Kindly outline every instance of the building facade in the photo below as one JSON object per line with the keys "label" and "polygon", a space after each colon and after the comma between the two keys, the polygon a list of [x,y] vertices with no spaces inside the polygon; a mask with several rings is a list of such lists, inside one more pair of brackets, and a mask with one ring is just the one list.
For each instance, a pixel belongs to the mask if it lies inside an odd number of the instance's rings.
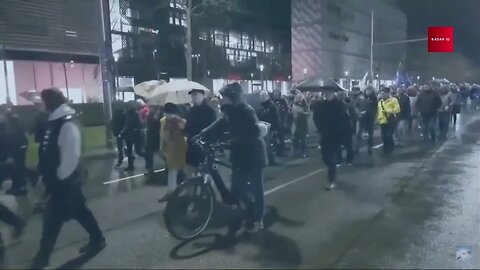
{"label": "building facade", "polygon": [[[234,1],[236,6],[230,9],[215,5],[215,1],[209,1],[213,5],[203,8],[202,15],[192,16],[193,80],[204,83],[208,87],[216,89],[231,81],[241,81],[250,91],[261,89],[263,80],[263,88],[270,89],[285,87],[291,73],[290,40],[290,2],[286,0],[277,1],[267,0],[260,4],[254,0]],[[186,32],[186,0],[166,0],[162,1],[146,0],[112,0],[112,9],[120,11],[111,16],[112,32],[112,45],[114,54],[118,55],[118,72],[120,76],[133,77],[135,82],[156,79],[184,79],[186,75],[185,48]],[[273,13],[274,9],[265,3],[281,5],[286,15],[280,20]],[[201,1],[193,1],[196,6]]]}
{"label": "building facade", "polygon": [[9,99],[14,105],[22,105],[30,103],[20,96],[23,92],[35,89],[39,90],[45,88],[55,86],[61,89],[67,97],[75,103],[90,102],[102,102],[100,71],[98,64],[98,45],[100,34],[100,14],[99,1],[93,0],[72,1],[58,0],[32,0],[28,1],[2,0],[0,6],[0,104],[5,103]]}
{"label": "building facade", "polygon": [[[370,72],[371,16],[371,10],[374,10],[374,43],[378,43],[405,40],[407,36],[407,20],[402,11],[394,6],[391,1],[373,0],[292,0],[292,71],[293,79],[298,81],[315,76],[340,80],[362,79],[366,72]],[[405,44],[374,46],[374,71],[381,79],[394,80],[399,62],[405,57]]]}

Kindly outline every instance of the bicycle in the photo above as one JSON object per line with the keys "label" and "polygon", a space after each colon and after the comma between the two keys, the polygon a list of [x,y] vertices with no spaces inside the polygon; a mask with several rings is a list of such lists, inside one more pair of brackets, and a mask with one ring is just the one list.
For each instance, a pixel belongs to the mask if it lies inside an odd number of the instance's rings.
{"label": "bicycle", "polygon": [[217,189],[221,189],[219,181],[223,181],[218,172],[218,165],[231,169],[230,165],[215,158],[215,152],[226,145],[220,142],[209,144],[200,139],[194,143],[201,148],[204,153],[205,158],[199,167],[193,178],[186,181],[179,185],[168,200],[164,214],[165,225],[170,234],[175,238],[181,240],[185,240],[194,238],[202,233],[207,227],[214,213],[216,202],[216,197],[212,185],[212,180],[215,184]]}

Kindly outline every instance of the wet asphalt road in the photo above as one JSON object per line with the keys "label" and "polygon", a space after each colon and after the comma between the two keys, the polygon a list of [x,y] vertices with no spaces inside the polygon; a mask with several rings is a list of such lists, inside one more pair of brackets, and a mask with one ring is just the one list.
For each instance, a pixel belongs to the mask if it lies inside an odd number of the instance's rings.
{"label": "wet asphalt road", "polygon": [[[226,231],[221,225],[228,213],[220,209],[207,232],[200,238],[190,242],[181,242],[171,237],[165,229],[161,216],[164,206],[155,202],[165,191],[164,185],[148,183],[143,176],[122,180],[128,176],[112,170],[114,162],[101,160],[92,163],[85,191],[90,200],[89,204],[106,234],[108,247],[93,258],[78,258],[77,248],[87,237],[78,224],[71,222],[64,227],[51,261],[51,268],[117,268],[121,269],[160,268],[378,268],[480,268],[480,114],[462,118],[462,127],[449,141],[435,145],[416,144],[398,149],[394,157],[385,160],[377,150],[372,159],[362,155],[352,167],[342,167],[340,171],[338,189],[332,192],[324,191],[326,173],[317,150],[311,149],[309,159],[288,161],[283,167],[269,169],[266,173],[265,186],[267,211],[265,231],[256,235],[241,234],[236,245],[226,248],[218,246],[218,237]],[[30,215],[31,198],[15,201],[12,197],[0,196],[0,200],[23,214],[29,221],[28,228],[20,243],[9,243],[6,228],[2,227],[4,239],[8,243],[3,268],[22,268],[27,266],[38,246],[41,223],[40,215]],[[472,256],[467,260],[457,260],[455,255],[458,246],[471,246]]]}

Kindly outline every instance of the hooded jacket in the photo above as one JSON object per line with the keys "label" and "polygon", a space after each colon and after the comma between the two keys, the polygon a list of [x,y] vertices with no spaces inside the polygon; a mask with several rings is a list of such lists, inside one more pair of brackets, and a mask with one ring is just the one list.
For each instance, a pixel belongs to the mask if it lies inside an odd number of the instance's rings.
{"label": "hooded jacket", "polygon": [[[65,121],[61,126],[58,134],[57,143],[59,154],[59,163],[56,172],[56,177],[60,180],[65,180],[71,176],[79,166],[81,154],[81,134],[77,125],[71,121]],[[63,104],[50,114],[48,120],[50,126],[58,120],[71,118],[75,114],[75,110],[70,107],[66,104]],[[46,135],[43,144],[45,144],[48,139]]]}

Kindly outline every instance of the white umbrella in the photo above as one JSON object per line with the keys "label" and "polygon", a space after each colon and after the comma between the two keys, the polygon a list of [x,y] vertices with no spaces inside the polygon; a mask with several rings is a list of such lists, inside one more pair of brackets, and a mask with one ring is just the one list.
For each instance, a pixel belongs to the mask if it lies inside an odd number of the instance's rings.
{"label": "white umbrella", "polygon": [[191,99],[188,93],[193,90],[201,90],[207,93],[212,91],[200,84],[195,82],[184,80],[180,81],[175,81],[163,84],[159,86],[149,95],[147,99],[149,105],[163,106],[166,103],[183,104],[190,103]]}
{"label": "white umbrella", "polygon": [[23,92],[22,93],[18,95],[24,98],[24,99],[30,102],[33,102],[39,99],[37,98],[40,98],[40,94],[34,89],[30,89],[32,90],[28,90]]}
{"label": "white umbrella", "polygon": [[149,97],[152,92],[159,86],[166,83],[162,80],[158,81],[159,80],[152,80],[150,81],[146,81],[134,86],[133,89],[136,95],[146,98]]}

